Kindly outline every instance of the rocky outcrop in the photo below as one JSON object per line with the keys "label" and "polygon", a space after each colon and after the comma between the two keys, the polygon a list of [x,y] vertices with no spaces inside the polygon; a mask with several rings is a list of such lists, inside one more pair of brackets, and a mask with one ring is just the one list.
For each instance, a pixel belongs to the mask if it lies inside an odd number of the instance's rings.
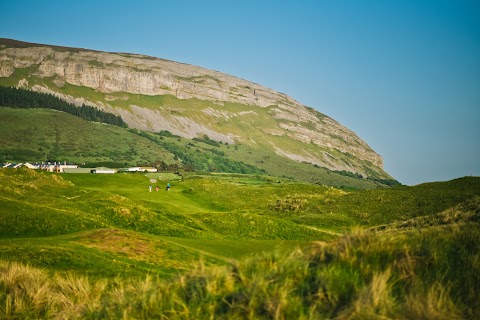
{"label": "rocky outcrop", "polygon": [[[132,104],[129,109],[116,107],[119,92],[154,96],[159,95],[172,95],[179,99],[197,99],[214,102],[219,105],[219,109],[205,108],[197,111],[204,116],[213,119],[220,117],[225,118],[236,116],[220,109],[221,105],[227,102],[245,105],[245,113],[256,113],[255,108],[271,107],[271,115],[276,122],[276,127],[264,128],[265,134],[285,135],[301,143],[312,143],[319,146],[336,150],[369,162],[380,168],[383,168],[383,159],[353,132],[332,119],[316,111],[301,104],[287,95],[245,80],[219,72],[195,66],[142,55],[104,52],[24,43],[0,39],[0,77],[11,77],[17,69],[24,68],[34,77],[51,79],[59,89],[66,84],[93,89],[97,92],[104,94],[104,102],[89,101],[121,116],[130,126],[153,131],[168,130],[175,134],[190,137],[206,134],[211,138],[230,143],[243,139],[237,134],[215,130],[208,124],[208,120],[203,122],[186,116],[168,116],[160,110],[152,110],[143,106]],[[309,153],[304,155],[294,154],[287,150],[277,151],[278,153],[296,160],[303,159],[330,167],[322,154],[313,155]],[[63,97],[67,100],[82,101],[82,97]],[[54,88],[42,88],[37,85],[36,90],[55,91]]]}

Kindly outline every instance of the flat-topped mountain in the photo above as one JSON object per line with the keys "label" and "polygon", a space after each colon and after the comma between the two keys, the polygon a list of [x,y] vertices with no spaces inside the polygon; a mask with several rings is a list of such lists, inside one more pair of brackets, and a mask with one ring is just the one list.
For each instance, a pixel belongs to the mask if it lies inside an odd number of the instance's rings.
{"label": "flat-topped mountain", "polygon": [[[222,73],[191,65],[138,54],[114,53],[29,43],[0,38],[0,85],[18,87],[54,95],[77,105],[86,104],[120,116],[132,128],[153,132],[167,131],[184,138],[205,137],[225,144],[248,146],[251,155],[241,160],[262,166],[262,162],[268,162],[270,157],[281,157],[287,162],[292,161],[333,171],[346,172],[377,179],[392,179],[383,170],[383,159],[352,131],[325,115],[300,103],[287,95],[255,83]],[[258,158],[257,150],[261,150],[262,158]]]}

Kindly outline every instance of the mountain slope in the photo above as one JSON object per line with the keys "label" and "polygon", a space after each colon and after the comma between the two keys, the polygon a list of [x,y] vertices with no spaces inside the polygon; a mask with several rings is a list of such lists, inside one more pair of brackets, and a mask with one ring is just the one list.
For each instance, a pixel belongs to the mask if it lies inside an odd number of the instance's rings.
{"label": "mountain slope", "polygon": [[383,170],[383,159],[353,132],[327,116],[301,104],[287,95],[254,83],[215,71],[176,62],[135,54],[112,53],[27,43],[6,39],[0,39],[0,85],[24,87],[36,91],[51,93],[78,105],[85,103],[118,115],[132,128],[156,132],[164,130],[186,138],[202,137],[206,135],[213,140],[229,144],[246,145],[254,151],[267,151],[272,156],[326,168],[335,171],[345,171],[379,179],[392,179]]}
{"label": "mountain slope", "polygon": [[50,161],[73,162],[89,167],[101,166],[120,167],[143,165],[153,165],[162,171],[182,171],[223,172],[261,174],[268,174],[280,177],[284,176],[294,179],[327,185],[369,189],[375,188],[389,182],[369,179],[361,179],[338,173],[328,171],[322,168],[277,157],[266,151],[256,151],[244,145],[226,145],[203,139],[192,140],[175,136],[164,136],[134,129],[127,129],[95,122],[90,122],[66,113],[47,109],[17,109],[0,107],[0,162]]}

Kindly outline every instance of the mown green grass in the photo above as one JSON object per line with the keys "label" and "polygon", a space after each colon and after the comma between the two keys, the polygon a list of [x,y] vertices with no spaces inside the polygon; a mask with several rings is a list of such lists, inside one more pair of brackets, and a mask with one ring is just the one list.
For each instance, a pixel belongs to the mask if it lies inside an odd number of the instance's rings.
{"label": "mown green grass", "polygon": [[[256,176],[230,177],[226,175],[194,179],[189,181],[180,182],[172,188],[172,193],[167,193],[167,200],[161,197],[161,201],[171,201],[189,204],[185,197],[203,208],[189,208],[183,212],[195,217],[196,213],[210,210],[224,212],[236,211],[242,216],[247,216],[253,214],[285,219],[301,224],[338,232],[346,231],[353,225],[372,225],[400,220],[416,215],[404,215],[408,212],[416,212],[420,206],[422,211],[416,214],[427,215],[444,210],[454,204],[469,198],[479,192],[478,179],[465,179],[444,183],[439,187],[435,184],[428,184],[424,186],[401,188],[399,192],[387,190],[381,190],[345,193],[331,188],[305,184],[291,183],[278,183],[274,180]],[[276,211],[274,207],[277,201],[282,199],[293,200],[299,199],[304,201],[304,207],[297,211]],[[378,205],[378,199],[383,199],[382,204]],[[375,216],[380,218],[376,221],[372,221]]]}
{"label": "mown green grass", "polygon": [[198,239],[163,237],[162,239],[178,245],[183,246],[192,250],[196,250],[201,253],[207,256],[217,257],[219,259],[229,262],[253,255],[280,250],[281,251],[288,251],[298,247],[303,246],[309,243],[309,241],[281,240],[240,240],[242,241],[225,239],[214,240],[210,239]]}
{"label": "mown green grass", "polygon": [[192,265],[201,260],[208,265],[221,265],[236,259],[276,250],[288,250],[309,243],[305,241],[253,240],[214,240],[164,237],[117,229],[97,229],[60,236],[46,237],[0,239],[0,260],[16,262],[31,265],[35,267],[62,273],[71,272],[96,279],[120,277],[125,278],[142,278],[147,274],[166,279],[171,278],[190,269]]}
{"label": "mown green grass", "polygon": [[128,278],[134,277],[141,278],[148,274],[163,278],[170,278],[182,272],[188,271],[192,264],[201,259],[207,264],[223,264],[229,258],[233,257],[217,255],[206,250],[200,250],[178,245],[173,241],[161,237],[117,229],[97,229],[60,236],[33,238],[4,239],[0,241],[0,259],[22,263],[45,269],[63,273],[70,271],[80,275],[88,276],[96,279],[117,277]]}
{"label": "mown green grass", "polygon": [[250,177],[250,183],[245,183],[245,177],[207,176],[171,182],[171,191],[165,191],[164,186],[158,191],[148,192],[149,177],[139,174],[96,175],[88,174],[55,175],[25,171],[21,172],[4,170],[1,174],[11,182],[5,185],[2,200],[13,218],[20,221],[24,215],[26,223],[19,229],[13,224],[5,227],[5,234],[16,236],[28,231],[32,235],[55,235],[60,232],[41,222],[47,212],[60,220],[62,214],[73,222],[62,225],[64,232],[73,232],[96,227],[120,227],[160,235],[198,238],[261,239],[303,239],[321,238],[326,236],[322,229],[335,232],[343,232],[356,225],[372,226],[404,220],[421,215],[431,215],[472,197],[480,192],[478,178],[467,178],[439,184],[429,184],[392,190],[357,191],[348,193],[331,188],[314,185],[287,182],[281,183],[255,176]]}
{"label": "mown green grass", "polygon": [[0,246],[2,251],[0,255],[1,259],[5,261],[13,261],[30,265],[47,270],[62,272],[72,271],[79,275],[87,275],[94,278],[111,278],[116,276],[131,277],[140,277],[150,272],[163,275],[170,273],[175,273],[180,268],[170,268],[170,270],[164,270],[163,268],[148,266],[142,262],[130,260],[117,254],[106,253],[95,249],[90,249],[80,245],[59,240],[60,239],[40,239],[36,238],[27,240],[23,239],[19,240],[2,240]]}

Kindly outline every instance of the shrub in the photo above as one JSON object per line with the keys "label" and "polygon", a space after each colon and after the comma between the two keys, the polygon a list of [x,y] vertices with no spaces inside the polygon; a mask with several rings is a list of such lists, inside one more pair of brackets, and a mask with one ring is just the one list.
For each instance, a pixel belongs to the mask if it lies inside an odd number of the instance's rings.
{"label": "shrub", "polygon": [[305,209],[306,206],[308,202],[306,199],[297,196],[289,195],[286,198],[282,199],[277,199],[274,203],[270,205],[271,210],[281,212],[287,213],[292,212],[297,212]]}

